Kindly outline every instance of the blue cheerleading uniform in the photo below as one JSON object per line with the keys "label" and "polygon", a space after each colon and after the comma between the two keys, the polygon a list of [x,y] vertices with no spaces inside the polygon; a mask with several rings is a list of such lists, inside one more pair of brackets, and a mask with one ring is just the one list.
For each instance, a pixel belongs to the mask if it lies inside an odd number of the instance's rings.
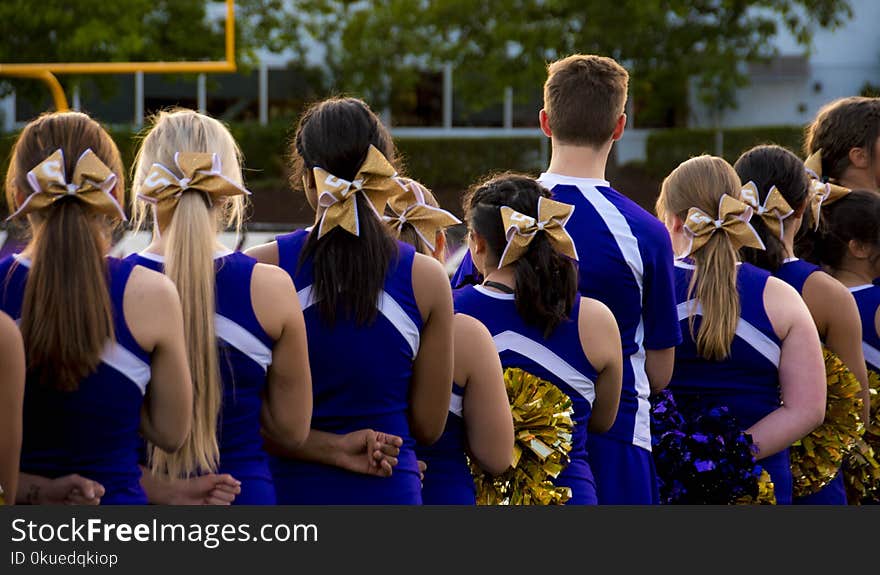
{"label": "blue cheerleading uniform", "polygon": [[[764,307],[763,296],[766,284],[771,275],[766,271],[749,264],[739,264],[737,272],[737,287],[740,300],[740,317],[729,357],[720,361],[707,360],[698,354],[695,342],[688,327],[689,315],[695,303],[687,298],[694,266],[681,260],[675,262],[676,289],[679,315],[685,340],[676,349],[674,372],[669,387],[683,412],[706,411],[712,408],[726,406],[741,428],[747,429],[781,406],[778,368],[782,341],[776,336]],[[788,448],[780,452],[760,460],[759,464],[768,472],[774,484],[777,504],[792,504],[792,478]],[[697,304],[694,325],[694,335],[699,331],[701,309]]]}
{"label": "blue cheerleading uniform", "polygon": [[313,390],[312,429],[340,434],[368,428],[400,436],[403,442],[392,477],[375,477],[317,463],[281,457],[271,457],[271,465],[280,504],[376,504],[409,505],[422,503],[420,480],[413,438],[408,421],[410,384],[413,373],[413,363],[419,348],[422,320],[412,287],[412,270],[416,250],[407,244],[398,243],[398,255],[391,261],[377,306],[379,313],[371,324],[361,325],[339,313],[331,326],[321,317],[311,292],[314,279],[312,257],[300,257],[310,232],[301,230],[277,237],[279,265],[291,275],[297,287],[306,325]]}
{"label": "blue cheerleading uniform", "polygon": [[[20,472],[52,478],[76,474],[98,482],[106,489],[101,504],[130,505],[147,504],[147,498],[140,484],[141,472],[139,467],[141,410],[151,375],[150,354],[140,347],[129,330],[124,317],[123,302],[126,285],[135,264],[114,258],[106,258],[108,283],[113,312],[115,341],[108,342],[97,369],[79,382],[75,391],[61,391],[28,378],[25,387]],[[30,262],[21,256],[10,256],[0,261],[0,309],[17,321],[21,319],[21,313]]]}
{"label": "blue cheerleading uniform", "polygon": [[427,467],[423,484],[422,495],[423,505],[475,505],[475,488],[465,452],[466,436],[462,410],[463,388],[453,383],[449,412],[443,434],[437,442],[430,446],[420,446],[417,450],[418,458],[426,463]]}
{"label": "blue cheerleading uniform", "polygon": [[574,412],[573,419],[572,447],[569,453],[570,462],[554,481],[554,485],[571,488],[572,496],[568,503],[586,505],[598,503],[595,482],[588,454],[588,436],[587,427],[595,394],[596,371],[584,354],[578,330],[578,319],[581,298],[577,297],[568,320],[557,327],[549,337],[545,339],[542,328],[527,324],[517,312],[514,295],[495,292],[480,286],[467,286],[454,292],[455,312],[467,314],[481,321],[488,329],[498,350],[503,368],[518,368],[555,385],[571,399]]}
{"label": "blue cheerleading uniform", "polygon": [[874,283],[853,287],[849,290],[854,295],[861,318],[863,339],[863,351],[868,369],[880,373],[880,335],[877,331],[875,321],[877,311],[880,306],[880,285]]}
{"label": "blue cheerleading uniform", "polygon": [[[645,369],[646,350],[669,349],[681,343],[681,333],[676,315],[673,274],[673,255],[670,238],[662,223],[631,200],[615,190],[604,180],[572,177],[544,172],[538,181],[551,191],[554,200],[573,205],[575,209],[566,227],[580,255],[578,288],[581,295],[599,300],[612,311],[620,328],[624,361],[621,399],[615,423],[607,433],[589,435],[589,452],[600,504],[651,504],[659,501],[654,463],[651,455],[650,414],[650,385]],[[454,287],[474,282],[478,276],[468,253],[452,280]]]}
{"label": "blue cheerleading uniform", "polygon": [[[274,342],[265,332],[256,317],[251,299],[251,282],[256,260],[240,252],[225,252],[215,256],[215,334],[217,338],[220,380],[223,388],[218,427],[219,462],[218,473],[228,473],[241,482],[240,491],[233,503],[239,505],[272,505],[277,502],[267,454],[264,450],[260,427],[262,396],[266,385],[268,368],[271,363]],[[160,272],[164,272],[164,257],[145,252],[127,257],[132,262]]]}
{"label": "blue cheerleading uniform", "polygon": [[[817,272],[821,272],[821,267],[797,258],[788,258],[773,275],[792,286],[799,294],[803,295],[803,288],[810,275]],[[817,492],[810,495],[794,498],[794,504],[805,505],[847,505],[847,500],[842,471],[838,473],[834,479]]]}

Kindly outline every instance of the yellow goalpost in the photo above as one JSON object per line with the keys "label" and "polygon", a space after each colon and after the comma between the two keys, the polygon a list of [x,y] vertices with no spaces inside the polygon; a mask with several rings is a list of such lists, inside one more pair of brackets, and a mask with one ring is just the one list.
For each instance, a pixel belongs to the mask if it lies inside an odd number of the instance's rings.
{"label": "yellow goalpost", "polygon": [[225,59],[218,61],[120,62],[33,63],[0,63],[0,76],[20,77],[37,79],[43,81],[51,91],[56,109],[62,111],[69,109],[66,97],[62,87],[54,74],[120,74],[141,72],[146,73],[221,73],[236,72],[235,50],[234,0],[226,0],[225,41]]}

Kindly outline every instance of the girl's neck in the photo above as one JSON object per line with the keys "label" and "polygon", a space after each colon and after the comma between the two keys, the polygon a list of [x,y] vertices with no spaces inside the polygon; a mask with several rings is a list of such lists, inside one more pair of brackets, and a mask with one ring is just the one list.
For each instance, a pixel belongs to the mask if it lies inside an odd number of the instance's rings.
{"label": "girl's neck", "polygon": [[[484,282],[495,282],[507,286],[512,289],[516,288],[515,273],[511,266],[505,266],[504,268],[490,270],[484,277]],[[496,291],[502,291],[490,286],[485,286],[489,289]]]}
{"label": "girl's neck", "polygon": [[846,287],[855,287],[872,283],[874,279],[872,272],[868,270],[866,266],[852,265],[843,264],[839,269],[833,270],[832,275]]}

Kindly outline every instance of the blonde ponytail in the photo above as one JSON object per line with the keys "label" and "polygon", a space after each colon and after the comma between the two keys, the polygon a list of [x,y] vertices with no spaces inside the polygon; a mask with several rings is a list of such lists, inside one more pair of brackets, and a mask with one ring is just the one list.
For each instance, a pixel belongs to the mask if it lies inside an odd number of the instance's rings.
{"label": "blonde ponytail", "polygon": [[[153,472],[178,477],[216,471],[219,461],[217,431],[222,395],[215,327],[215,270],[214,253],[219,221],[240,230],[246,199],[241,195],[215,199],[212,208],[203,193],[192,190],[182,193],[169,223],[160,231],[165,241],[165,273],[177,286],[182,304],[187,352],[194,390],[192,431],[181,449],[171,455],[154,446],[150,450],[150,465]],[[174,166],[174,155],[179,152],[215,153],[220,157],[223,175],[237,184],[242,185],[240,151],[226,127],[217,120],[190,110],[180,109],[159,113],[138,154],[134,179],[134,196],[140,192],[149,169],[155,161],[167,167]],[[148,211],[144,203],[132,198],[132,212],[138,228],[145,223]]]}
{"label": "blonde ponytail", "polygon": [[165,274],[173,281],[179,292],[182,305],[187,352],[194,393],[192,431],[181,449],[172,454],[153,447],[151,465],[154,472],[164,473],[174,477],[192,475],[216,470],[219,459],[219,448],[217,440],[217,422],[221,401],[221,386],[214,324],[215,304],[215,285],[214,252],[216,228],[215,219],[203,195],[195,192],[182,194],[166,234]]}
{"label": "blonde ponytail", "polygon": [[[695,299],[695,304],[690,311],[689,324],[691,335],[695,340],[698,354],[707,360],[723,360],[729,356],[740,314],[740,304],[737,286],[737,249],[727,231],[719,230],[692,254],[695,268],[688,290],[688,299]],[[717,214],[722,196],[726,194],[737,198],[740,182],[734,168],[721,158],[705,155],[689,159],[677,167],[663,182],[657,204],[658,215],[665,219],[671,214],[677,216],[684,222],[690,209],[697,208],[708,214]],[[695,336],[694,331],[696,304],[702,308],[700,326]]]}

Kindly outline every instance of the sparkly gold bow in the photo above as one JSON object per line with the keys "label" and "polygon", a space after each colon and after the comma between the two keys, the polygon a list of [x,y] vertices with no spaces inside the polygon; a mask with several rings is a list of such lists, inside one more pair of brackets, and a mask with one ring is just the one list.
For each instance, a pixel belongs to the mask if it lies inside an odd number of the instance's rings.
{"label": "sparkly gold bow", "polygon": [[539,231],[543,231],[551,245],[555,250],[572,259],[577,260],[578,256],[573,240],[564,227],[573,213],[574,206],[540,197],[538,203],[538,219],[523,214],[507,206],[501,206],[502,221],[505,232],[507,243],[498,265],[499,269],[516,261],[525,254],[529,245]]}
{"label": "sparkly gold bow", "polygon": [[744,185],[741,191],[741,199],[753,209],[755,214],[762,218],[771,231],[782,240],[784,232],[784,220],[793,214],[794,210],[790,206],[776,186],[772,186],[763,203],[759,203],[759,193],[756,185],[751,181]]}
{"label": "sparkly gold bow", "polygon": [[126,219],[124,211],[113,194],[117,181],[117,176],[88,148],[77,160],[71,181],[66,180],[63,150],[59,149],[27,173],[26,178],[34,193],[30,194],[19,208],[7,219],[10,219],[47,208],[63,197],[73,196],[94,210],[113,218]]}
{"label": "sparkly gold bow", "polygon": [[812,215],[815,229],[818,229],[821,213],[821,206],[830,204],[840,199],[850,193],[851,189],[829,182],[822,174],[822,157],[820,149],[809,156],[805,162],[805,167],[811,178],[811,191],[810,198]]}
{"label": "sparkly gold bow", "polygon": [[764,243],[756,231],[749,222],[753,213],[752,208],[747,204],[724,193],[720,200],[717,220],[698,208],[693,207],[689,209],[684,226],[684,231],[690,242],[688,249],[679,257],[686,257],[701,249],[715,232],[721,230],[727,234],[736,249],[745,246],[760,249],[765,249]]}
{"label": "sparkly gold bow", "polygon": [[355,196],[357,192],[362,192],[375,215],[381,220],[384,209],[390,197],[401,192],[401,185],[396,179],[396,170],[379,150],[371,145],[366,158],[352,181],[336,177],[320,167],[315,167],[313,171],[318,197],[318,207],[323,210],[320,219],[318,229],[318,239],[337,226],[356,236],[360,235],[357,202]]}
{"label": "sparkly gold bow", "polygon": [[215,153],[175,152],[174,162],[178,172],[183,175],[182,179],[162,164],[154,163],[146,174],[140,192],[137,196],[140,200],[153,204],[160,229],[164,229],[170,221],[182,194],[189,190],[203,192],[210,202],[215,197],[223,197],[241,195],[250,195],[250,192],[223,175],[220,157]]}
{"label": "sparkly gold bow", "polygon": [[405,191],[393,197],[388,201],[388,206],[395,216],[385,216],[385,221],[398,236],[405,223],[412,225],[418,236],[428,247],[433,252],[435,248],[435,241],[437,232],[447,227],[462,223],[459,219],[449,212],[438,207],[431,206],[426,203],[422,186],[418,182],[405,178],[398,178],[398,182],[404,186]]}

